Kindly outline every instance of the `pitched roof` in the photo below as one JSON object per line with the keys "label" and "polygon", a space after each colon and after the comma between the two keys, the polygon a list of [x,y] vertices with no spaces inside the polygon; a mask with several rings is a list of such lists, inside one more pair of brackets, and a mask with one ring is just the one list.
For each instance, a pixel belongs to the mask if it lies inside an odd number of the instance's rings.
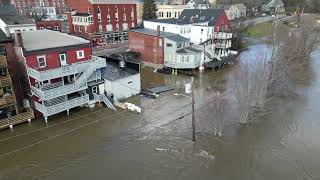
{"label": "pitched roof", "polygon": [[147,21],[156,22],[170,24],[175,24],[182,25],[186,24],[203,23],[208,22],[208,25],[211,26],[215,25],[216,21],[221,13],[225,13],[223,9],[217,9],[211,8],[213,9],[184,9],[181,13],[180,17],[177,19],[173,18],[169,19],[157,19],[149,20]]}
{"label": "pitched roof", "polygon": [[39,30],[37,31],[31,31],[21,32],[23,44],[25,49],[25,51],[33,51],[47,49],[63,47],[70,46],[86,44],[90,43],[91,42],[82,38],[55,31],[47,30]]}
{"label": "pitched roof", "polygon": [[165,37],[168,39],[175,42],[184,42],[188,41],[188,39],[179,35],[173,35],[175,36],[171,36]]}
{"label": "pitched roof", "polygon": [[25,17],[26,16],[18,15],[0,15],[0,19],[3,21],[4,21],[5,24],[10,25],[27,24],[34,24],[34,21]]}
{"label": "pitched roof", "polygon": [[[184,42],[188,40],[188,39],[181,36],[177,34],[173,33],[160,31],[160,36],[164,38],[167,38],[173,41],[178,42]],[[153,36],[157,36],[157,30],[150,29],[146,28],[135,28],[137,29],[133,29],[129,30],[132,32],[136,32],[145,34]]]}
{"label": "pitched roof", "polygon": [[216,21],[221,13],[225,13],[223,9],[186,9],[184,10],[183,10],[179,18],[179,21],[181,21],[185,22],[185,24],[197,23],[201,23],[208,22],[208,25],[211,26],[215,25]]}

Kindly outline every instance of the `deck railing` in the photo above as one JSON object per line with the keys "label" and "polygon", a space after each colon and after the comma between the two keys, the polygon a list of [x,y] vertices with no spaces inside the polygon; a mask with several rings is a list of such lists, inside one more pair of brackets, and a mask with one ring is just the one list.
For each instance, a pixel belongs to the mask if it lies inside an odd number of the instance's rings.
{"label": "deck railing", "polygon": [[46,106],[37,102],[35,102],[35,108],[40,112],[46,117],[51,116],[58,113],[69,110],[73,108],[87,104],[89,101],[89,96],[88,94],[83,96],[61,102],[61,103],[50,106]]}

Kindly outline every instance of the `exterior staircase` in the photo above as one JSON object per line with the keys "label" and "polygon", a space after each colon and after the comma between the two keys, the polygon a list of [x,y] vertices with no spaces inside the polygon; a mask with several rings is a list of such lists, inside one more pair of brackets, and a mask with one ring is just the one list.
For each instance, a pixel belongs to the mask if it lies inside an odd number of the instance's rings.
{"label": "exterior staircase", "polygon": [[94,94],[94,99],[98,102],[102,102],[109,108],[115,111],[117,111],[115,107],[114,106],[110,101],[105,95],[106,94]]}

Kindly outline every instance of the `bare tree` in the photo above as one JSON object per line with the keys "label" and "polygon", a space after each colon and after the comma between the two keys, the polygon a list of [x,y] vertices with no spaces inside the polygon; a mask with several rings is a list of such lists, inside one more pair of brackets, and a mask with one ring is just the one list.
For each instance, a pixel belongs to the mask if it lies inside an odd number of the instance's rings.
{"label": "bare tree", "polygon": [[206,132],[213,133],[218,136],[221,137],[223,132],[224,123],[226,116],[226,115],[229,110],[229,106],[227,97],[225,93],[221,93],[220,91],[216,91],[209,97],[208,98],[208,103],[207,103],[198,111],[198,115],[197,116],[200,122],[199,122],[202,133]]}
{"label": "bare tree", "polygon": [[317,46],[317,43],[319,43],[319,38],[315,29],[312,27],[304,25],[302,21],[301,26],[292,30],[289,34],[288,38],[285,42],[281,43],[277,40],[279,38],[274,38],[273,45],[275,50],[272,55],[271,86],[270,90],[274,96],[275,93],[282,96],[285,95],[292,95],[295,87],[300,84],[306,83],[310,78],[306,72],[311,72],[309,58],[310,54],[314,51]]}
{"label": "bare tree", "polygon": [[246,124],[249,120],[254,111],[258,107],[263,108],[265,100],[267,96],[267,88],[270,81],[270,63],[267,61],[270,59],[270,55],[265,52],[259,52],[254,55],[250,54],[251,55],[247,57],[247,61],[242,61],[239,65],[238,69],[235,73],[235,86],[234,88],[235,92],[235,96],[238,103],[238,107],[240,115],[240,124]]}

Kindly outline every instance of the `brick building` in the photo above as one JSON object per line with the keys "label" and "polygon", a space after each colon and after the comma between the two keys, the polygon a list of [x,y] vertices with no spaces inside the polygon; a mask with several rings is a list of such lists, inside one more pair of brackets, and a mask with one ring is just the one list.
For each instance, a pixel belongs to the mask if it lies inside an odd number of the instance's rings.
{"label": "brick building", "polygon": [[62,25],[60,20],[44,20],[42,21],[35,21],[36,26],[37,30],[41,30],[45,29],[57,31],[61,32],[62,30]]}
{"label": "brick building", "polygon": [[12,5],[13,3],[15,7],[19,13],[24,14],[30,15],[30,13],[33,8],[42,6],[43,7],[55,7],[56,9],[56,13],[58,14],[62,14],[66,12],[67,8],[66,4],[66,0],[12,0]]}
{"label": "brick building", "polygon": [[128,29],[132,28],[137,26],[137,4],[140,2],[136,0],[123,0],[119,1],[113,0],[96,0],[88,1],[68,0],[68,6],[71,11],[68,13],[69,29],[70,33],[75,35],[84,37],[90,39],[94,46],[112,45],[118,43],[123,43],[127,42],[128,38]]}
{"label": "brick building", "polygon": [[20,61],[25,64],[27,77],[26,76],[25,87],[29,87],[29,92],[32,96],[32,102],[33,106],[36,110],[36,114],[44,116],[46,123],[48,117],[65,111],[69,114],[69,110],[76,107],[93,104],[98,101],[102,101],[109,107],[114,108],[104,93],[104,89],[99,89],[104,87],[100,69],[106,67],[106,63],[105,59],[93,56],[90,42],[82,38],[54,31],[46,30],[25,32],[17,33],[17,44],[16,53],[20,53]]}
{"label": "brick building", "polygon": [[14,47],[14,42],[12,38],[7,37],[5,33],[0,29],[0,129],[6,128],[29,120],[33,119],[34,117],[33,111],[29,108],[23,105],[23,101],[24,97],[20,84],[20,72],[18,68],[17,62],[17,58],[15,54]]}

